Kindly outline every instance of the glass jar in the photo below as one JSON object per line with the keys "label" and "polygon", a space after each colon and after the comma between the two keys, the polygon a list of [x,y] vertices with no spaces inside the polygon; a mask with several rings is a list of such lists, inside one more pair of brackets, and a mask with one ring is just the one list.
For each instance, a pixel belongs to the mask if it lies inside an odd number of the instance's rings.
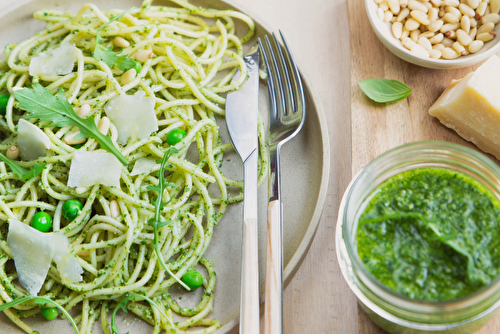
{"label": "glass jar", "polygon": [[336,235],[336,247],[338,260],[344,277],[367,315],[379,326],[390,333],[404,334],[441,333],[465,334],[475,332],[489,320],[500,306],[500,277],[496,277],[492,282],[476,291],[461,298],[448,301],[435,302],[412,300],[386,287],[368,271],[358,255],[356,241],[357,221],[368,203],[367,199],[374,189],[384,181],[393,176],[407,170],[429,167],[445,168],[458,171],[471,177],[481,184],[500,200],[500,168],[484,155],[472,149],[452,143],[436,141],[426,141],[407,144],[393,149],[375,159],[355,176],[348,187],[340,204]]}

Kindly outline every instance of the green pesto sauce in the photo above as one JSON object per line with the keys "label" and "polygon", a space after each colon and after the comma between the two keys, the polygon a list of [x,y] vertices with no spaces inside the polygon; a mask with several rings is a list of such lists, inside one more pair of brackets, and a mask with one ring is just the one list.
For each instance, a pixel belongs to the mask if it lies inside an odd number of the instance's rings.
{"label": "green pesto sauce", "polygon": [[390,178],[377,188],[360,218],[357,231],[357,240],[358,254],[368,270],[387,287],[412,299],[435,301],[451,300],[468,294],[487,284],[498,275],[500,267],[500,202],[486,189],[474,180],[464,174],[441,168],[422,168],[401,173]]}

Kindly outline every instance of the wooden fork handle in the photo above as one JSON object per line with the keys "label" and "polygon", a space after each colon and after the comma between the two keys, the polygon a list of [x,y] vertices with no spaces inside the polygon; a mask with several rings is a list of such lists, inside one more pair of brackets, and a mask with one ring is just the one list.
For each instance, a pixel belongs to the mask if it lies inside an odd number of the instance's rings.
{"label": "wooden fork handle", "polygon": [[282,291],[283,287],[282,270],[282,245],[281,200],[274,200],[268,203],[267,229],[266,244],[266,262],[265,285],[265,303],[264,326],[264,334],[282,334]]}

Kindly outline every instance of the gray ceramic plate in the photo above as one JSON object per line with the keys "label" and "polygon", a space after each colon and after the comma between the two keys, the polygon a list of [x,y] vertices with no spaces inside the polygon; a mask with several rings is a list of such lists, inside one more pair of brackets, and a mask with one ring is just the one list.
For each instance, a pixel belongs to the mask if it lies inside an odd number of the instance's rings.
{"label": "gray ceramic plate", "polygon": [[[313,239],[320,217],[326,195],[329,172],[329,146],[326,120],[319,101],[307,80],[307,76],[303,74],[307,107],[307,115],[304,127],[296,138],[285,145],[282,151],[282,189],[284,205],[284,245],[285,283],[288,283],[300,265]],[[242,205],[237,204],[230,207],[215,231],[214,236],[206,255],[214,264],[217,275],[216,296],[214,310],[208,317],[217,319],[224,325],[217,333],[230,333],[238,323],[239,308]],[[0,50],[8,43],[21,41],[45,27],[44,23],[32,19],[32,12],[43,9],[55,9],[75,13],[87,0],[17,0],[15,1],[0,1]],[[262,293],[264,284],[265,239],[267,187],[264,183],[259,192],[259,211],[261,287]],[[25,321],[42,334],[63,333],[74,333],[69,323],[63,320],[46,321],[39,316]],[[217,0],[191,1],[198,5],[215,8],[233,8],[249,14],[256,22],[256,37],[246,45],[255,43],[257,37],[268,34],[270,30],[253,14],[242,8],[236,8],[223,1]],[[126,316],[119,325],[122,332],[141,334],[151,333],[151,326],[132,316]],[[126,9],[132,6],[140,6],[141,0],[96,0],[93,2],[101,8],[111,8]],[[225,166],[224,171],[228,176],[242,178],[242,165],[236,155],[232,156],[230,164]],[[0,316],[0,333],[24,333],[2,314]],[[267,118],[268,103],[266,85],[261,85],[260,107],[263,118]],[[200,297],[184,295],[180,304],[188,305],[193,304]],[[93,333],[103,333],[98,322]],[[167,2],[159,0],[153,4],[167,4]],[[242,36],[245,31],[243,27],[238,35]],[[226,128],[222,122],[221,129]]]}

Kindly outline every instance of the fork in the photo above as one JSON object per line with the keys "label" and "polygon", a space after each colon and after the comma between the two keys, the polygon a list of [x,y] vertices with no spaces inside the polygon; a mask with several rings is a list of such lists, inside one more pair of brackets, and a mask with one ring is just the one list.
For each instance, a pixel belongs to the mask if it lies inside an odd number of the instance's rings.
{"label": "fork", "polygon": [[282,238],[283,222],[281,195],[280,164],[280,152],[282,145],[291,139],[299,132],[303,125],[306,111],[304,93],[300,75],[283,33],[279,31],[283,44],[282,48],[273,32],[271,39],[265,35],[265,45],[259,37],[259,42],[261,53],[268,75],[267,80],[270,102],[270,112],[268,134],[268,141],[270,161],[268,193],[269,197],[267,219],[265,293],[264,334],[281,334],[283,325],[282,316],[283,268]]}

